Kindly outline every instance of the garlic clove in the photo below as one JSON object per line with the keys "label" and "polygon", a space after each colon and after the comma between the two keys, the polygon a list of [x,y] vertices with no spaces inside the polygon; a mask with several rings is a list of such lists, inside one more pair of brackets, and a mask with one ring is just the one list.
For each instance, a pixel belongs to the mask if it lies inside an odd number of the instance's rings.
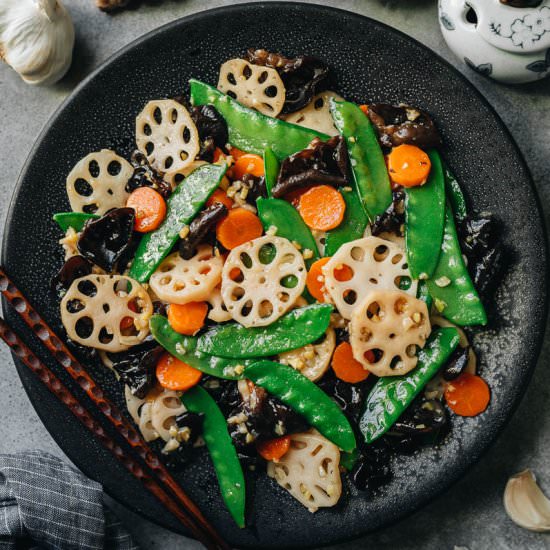
{"label": "garlic clove", "polygon": [[538,485],[535,477],[531,470],[527,469],[511,477],[506,486],[504,494],[504,506],[509,517],[518,525],[524,528],[532,531],[543,532],[550,531],[550,500],[547,498]]}
{"label": "garlic clove", "polygon": [[32,84],[50,84],[59,80],[67,71],[71,63],[75,36],[72,20],[60,0],[0,0],[0,57],[16,71],[25,82]]}

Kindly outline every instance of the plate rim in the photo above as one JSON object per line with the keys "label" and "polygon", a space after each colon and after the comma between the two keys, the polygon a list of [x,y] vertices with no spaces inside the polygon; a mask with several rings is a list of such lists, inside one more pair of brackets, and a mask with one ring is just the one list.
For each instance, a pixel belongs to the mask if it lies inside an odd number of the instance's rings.
{"label": "plate rim", "polygon": [[[511,405],[506,411],[500,425],[483,443],[476,457],[454,469],[445,486],[419,498],[415,507],[397,514],[377,527],[333,541],[329,541],[321,546],[347,542],[381,530],[399,522],[424,508],[447,492],[475,466],[494,444],[509,423],[523,399],[538,362],[548,325],[550,278],[548,271],[549,255],[549,238],[540,196],[525,158],[510,130],[493,106],[469,78],[437,52],[410,35],[388,24],[368,16],[343,8],[303,2],[277,0],[266,2],[256,1],[239,3],[202,10],[177,18],[151,30],[133,40],[110,55],[74,87],[47,119],[34,141],[30,150],[24,161],[11,195],[5,220],[0,259],[2,265],[6,264],[9,231],[15,211],[15,207],[34,156],[52,127],[66,108],[84,88],[88,86],[98,75],[115,61],[151,38],[184,24],[190,24],[199,19],[208,18],[213,15],[250,8],[272,9],[294,7],[352,18],[364,24],[366,20],[369,24],[413,42],[453,72],[490,112],[512,146],[517,160],[525,174],[536,205],[537,218],[543,237],[542,244],[545,269],[544,287],[540,289],[543,294],[542,320],[534,347],[534,358],[522,379]],[[192,538],[188,532],[176,530],[160,519],[153,519],[131,504],[121,502],[104,486],[105,492],[120,505],[148,521],[171,531]],[[72,462],[62,447],[60,434],[51,432],[46,426],[42,415],[35,406],[30,394],[30,389],[20,381],[30,402],[45,428],[67,458]],[[12,352],[12,358],[20,379],[21,362]],[[73,462],[84,474],[93,479],[88,468]],[[2,296],[3,312],[10,306]],[[314,545],[303,545],[299,548],[310,548]],[[280,548],[293,548],[290,544]],[[253,546],[240,545],[245,549]],[[71,380],[70,388],[74,387]]]}

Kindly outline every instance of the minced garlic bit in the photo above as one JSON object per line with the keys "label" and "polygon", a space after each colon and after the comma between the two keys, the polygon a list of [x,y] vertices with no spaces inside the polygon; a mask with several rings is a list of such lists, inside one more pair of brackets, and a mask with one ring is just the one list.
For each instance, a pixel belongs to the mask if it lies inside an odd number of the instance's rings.
{"label": "minced garlic bit", "polygon": [[435,284],[440,287],[444,287],[448,286],[451,282],[451,281],[448,277],[444,276],[442,276],[435,280]]}
{"label": "minced garlic bit", "polygon": [[293,239],[292,244],[297,250],[301,250],[302,247],[300,243],[294,240]]}
{"label": "minced garlic bit", "polygon": [[266,232],[266,235],[275,236],[277,233],[278,229],[276,226],[272,225],[270,225]]}
{"label": "minced garlic bit", "polygon": [[351,136],[347,139],[352,143],[356,143],[356,139],[355,136]]}
{"label": "minced garlic bit", "polygon": [[188,236],[190,229],[188,225],[184,225],[180,231],[179,234],[180,239],[184,239]]}
{"label": "minced garlic bit", "polygon": [[419,312],[415,312],[413,315],[413,321],[417,324],[419,324],[422,320],[422,316]]}
{"label": "minced garlic bit", "polygon": [[172,438],[166,444],[162,450],[163,453],[169,453],[175,451],[180,445],[180,444],[176,439]]}
{"label": "minced garlic bit", "polygon": [[427,280],[429,277],[427,273],[423,272],[424,273],[420,273],[418,278],[420,279],[418,280]]}
{"label": "minced garlic bit", "polygon": [[447,305],[444,301],[437,298],[436,298],[434,302],[436,309],[440,312],[442,312],[445,308]]}
{"label": "minced garlic bit", "polygon": [[235,367],[235,374],[240,375],[243,373],[245,368],[244,365],[240,364]]}
{"label": "minced garlic bit", "polygon": [[74,256],[79,254],[78,250],[77,245],[79,238],[79,234],[71,226],[66,230],[65,237],[59,240],[59,244],[61,244],[65,253],[65,261]]}
{"label": "minced garlic bit", "polygon": [[343,191],[350,192],[352,191],[352,187],[348,186],[344,186],[342,189]]}
{"label": "minced garlic bit", "polygon": [[311,259],[313,256],[313,252],[311,249],[307,248],[303,250],[302,255],[304,259]]}

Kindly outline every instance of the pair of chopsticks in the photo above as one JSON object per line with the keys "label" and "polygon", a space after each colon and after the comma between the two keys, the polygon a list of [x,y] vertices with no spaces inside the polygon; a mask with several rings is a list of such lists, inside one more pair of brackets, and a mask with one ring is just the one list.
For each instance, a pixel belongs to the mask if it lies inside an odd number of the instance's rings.
{"label": "pair of chopsticks", "polygon": [[46,365],[33,353],[29,347],[0,316],[0,337],[21,360],[38,378],[70,411],[114,456],[137,479],[209,550],[230,550],[230,546],[224,541],[178,484],[160,460],[130,423],[104,393],[62,341],[44,321],[6,274],[0,266],[0,291],[14,309],[39,339],[50,354],[65,370],[88,396],[131,449],[127,450],[120,446],[89,413],[86,408]]}

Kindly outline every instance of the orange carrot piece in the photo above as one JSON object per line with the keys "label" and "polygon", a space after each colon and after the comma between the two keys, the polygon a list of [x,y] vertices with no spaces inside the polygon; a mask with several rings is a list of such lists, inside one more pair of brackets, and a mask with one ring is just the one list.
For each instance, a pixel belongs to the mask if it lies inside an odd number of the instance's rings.
{"label": "orange carrot piece", "polygon": [[259,454],[267,461],[277,461],[285,455],[289,451],[291,441],[289,436],[283,436],[281,437],[257,443],[256,447]]}
{"label": "orange carrot piece", "polygon": [[226,192],[222,189],[218,187],[209,198],[206,203],[206,207],[211,206],[216,203],[223,203],[229,211],[232,208],[234,203],[228,196]]}
{"label": "orange carrot piece", "polygon": [[226,157],[225,153],[218,147],[216,147],[213,154],[213,163],[216,163],[221,160],[220,159],[224,160]]}
{"label": "orange carrot piece", "polygon": [[302,187],[289,192],[283,196],[284,200],[292,204],[295,208],[299,208],[299,203],[301,196],[311,189],[314,186],[308,186]]}
{"label": "orange carrot piece", "polygon": [[158,228],[164,219],[166,214],[166,203],[163,197],[156,191],[149,187],[141,187],[134,190],[130,195],[125,206],[135,209],[135,220],[134,227],[136,231],[143,233],[150,232]]}
{"label": "orange carrot piece", "polygon": [[246,174],[251,174],[255,176],[263,176],[265,172],[263,159],[259,155],[251,154],[244,154],[237,159],[231,168],[231,176],[236,180],[240,180]]}
{"label": "orange carrot piece", "polygon": [[157,364],[156,371],[156,376],[158,381],[162,387],[170,390],[181,391],[185,391],[198,384],[202,377],[202,373],[198,370],[183,362],[167,353],[164,353],[161,357]]}
{"label": "orange carrot piece", "polygon": [[234,162],[242,156],[248,154],[247,152],[241,150],[236,147],[230,146],[229,148],[229,152],[230,156],[232,156]]}
{"label": "orange carrot piece", "polygon": [[248,210],[241,208],[232,208],[224,219],[219,222],[216,229],[216,235],[218,240],[226,249],[230,250],[244,243],[259,237],[263,234],[263,227],[261,222],[257,216]]}
{"label": "orange carrot piece", "polygon": [[325,257],[317,260],[311,265],[306,277],[306,285],[308,290],[313,297],[320,302],[325,302],[325,295],[324,276],[321,268],[330,260],[330,257]]}
{"label": "orange carrot piece", "polygon": [[197,333],[203,327],[208,311],[208,306],[206,302],[189,302],[185,304],[171,304],[168,308],[168,321],[173,330],[181,334],[191,336]]}
{"label": "orange carrot piece", "polygon": [[359,105],[359,107],[364,114],[367,115],[368,115],[368,110],[369,112],[368,105],[364,104],[361,105]]}
{"label": "orange carrot piece", "polygon": [[388,171],[392,182],[407,187],[411,187],[423,185],[427,181],[431,167],[431,162],[428,155],[424,151],[418,147],[413,145],[404,144],[397,147],[393,148],[387,158]]}
{"label": "orange carrot piece", "polygon": [[457,414],[461,416],[475,416],[486,410],[490,400],[490,391],[488,385],[481,377],[465,372],[464,372],[454,380],[448,383],[445,390],[445,399],[450,408]]}
{"label": "orange carrot piece", "polygon": [[352,347],[348,342],[342,342],[335,349],[332,360],[332,369],[337,377],[347,383],[357,383],[366,379],[369,375],[369,371],[364,368],[353,356]]}
{"label": "orange carrot piece", "polygon": [[298,209],[305,223],[311,228],[316,230],[327,231],[335,228],[339,226],[343,219],[346,207],[345,201],[339,191],[327,185],[319,185],[311,188],[300,197]]}

